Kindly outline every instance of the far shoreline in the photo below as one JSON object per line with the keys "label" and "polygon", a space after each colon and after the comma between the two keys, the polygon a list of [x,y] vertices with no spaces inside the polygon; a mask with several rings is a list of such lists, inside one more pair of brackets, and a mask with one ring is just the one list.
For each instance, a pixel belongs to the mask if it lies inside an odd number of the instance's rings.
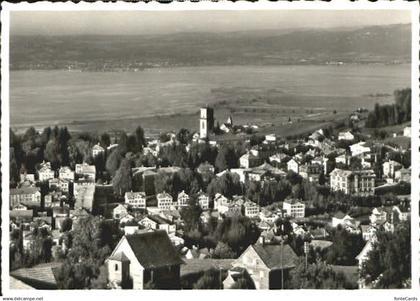
{"label": "far shoreline", "polygon": [[[56,122],[49,124],[39,124],[34,126],[36,130],[41,131],[46,127],[67,127],[70,132],[77,133],[87,132],[99,134],[112,131],[123,131],[130,132],[134,131],[137,126],[141,126],[145,131],[146,136],[151,137],[158,137],[160,133],[171,132],[178,132],[182,127],[196,133],[199,128],[199,117],[198,113],[182,113],[123,119],[99,120],[86,120],[88,121],[77,120],[70,122]],[[320,128],[328,127],[329,125],[336,124],[344,120],[350,112],[346,111],[338,113],[323,113],[314,117],[308,116],[301,118],[294,116],[294,121],[290,123],[283,117],[279,116],[279,120],[272,120],[273,123],[265,123],[262,127],[260,123],[255,134],[266,134],[273,133],[285,137],[305,134]],[[257,124],[258,114],[250,114],[239,113],[233,117],[237,124]],[[11,125],[10,128],[17,133],[22,133],[32,126],[24,123],[24,125]],[[222,139],[231,139],[233,135],[226,134],[218,136]],[[229,113],[219,110],[217,115],[222,116]],[[225,120],[216,119],[222,124]],[[249,118],[253,115],[254,118]]]}

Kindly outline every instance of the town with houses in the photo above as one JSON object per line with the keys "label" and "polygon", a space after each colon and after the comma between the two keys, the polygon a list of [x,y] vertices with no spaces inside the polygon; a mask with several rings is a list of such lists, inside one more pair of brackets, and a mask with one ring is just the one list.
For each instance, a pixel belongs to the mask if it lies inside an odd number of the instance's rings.
{"label": "town with houses", "polygon": [[[21,136],[11,133],[11,176],[10,199],[10,265],[11,285],[15,288],[58,289],[68,288],[139,289],[269,289],[410,287],[410,278],[401,279],[401,275],[389,276],[388,266],[381,257],[383,252],[400,259],[399,264],[411,254],[403,247],[409,240],[411,163],[409,146],[388,141],[411,141],[410,123],[382,137],[376,132],[364,132],[368,111],[357,108],[342,124],[320,129],[295,137],[281,137],[275,134],[260,133],[257,125],[236,125],[232,115],[216,129],[213,107],[202,107],[197,118],[199,129],[196,133],[185,129],[155,137],[144,137],[141,127],[134,135],[107,133],[99,137],[75,133],[69,134],[66,129],[29,130]],[[400,244],[395,254],[385,249],[388,243]]]}

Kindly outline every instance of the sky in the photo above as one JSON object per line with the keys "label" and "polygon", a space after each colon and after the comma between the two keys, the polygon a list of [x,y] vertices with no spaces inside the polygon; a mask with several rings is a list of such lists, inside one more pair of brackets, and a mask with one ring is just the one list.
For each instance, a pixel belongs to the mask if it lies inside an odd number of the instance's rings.
{"label": "sky", "polygon": [[267,29],[278,30],[301,28],[318,28],[355,27],[407,23],[411,23],[410,14],[407,10],[347,10],[343,11],[325,10],[267,10],[251,11],[246,11],[94,11],[74,11],[62,12],[40,11],[17,11],[11,12],[11,34],[40,35],[87,34],[108,34],[119,35],[124,34],[128,35],[139,34],[163,34],[179,32],[209,32],[263,30]]}

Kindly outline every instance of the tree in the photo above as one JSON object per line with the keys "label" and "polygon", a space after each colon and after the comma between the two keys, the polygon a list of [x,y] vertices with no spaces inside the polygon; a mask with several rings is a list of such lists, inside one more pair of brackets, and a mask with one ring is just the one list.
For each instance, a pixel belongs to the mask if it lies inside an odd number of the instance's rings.
{"label": "tree", "polygon": [[324,262],[320,261],[306,265],[305,266],[305,261],[301,256],[295,267],[291,272],[290,279],[287,286],[292,289],[352,289],[357,288],[357,283],[350,283],[346,278],[343,273],[339,272],[340,273],[335,272],[331,267]]}
{"label": "tree", "polygon": [[227,172],[220,177],[214,178],[207,187],[207,191],[211,197],[214,197],[216,193],[220,193],[226,197],[230,198],[234,195],[242,195],[243,189],[239,176],[235,173]]}
{"label": "tree", "polygon": [[59,165],[60,167],[59,148],[58,140],[53,138],[48,142],[46,146],[44,155],[46,160],[50,162],[53,169],[56,169]]}
{"label": "tree", "polygon": [[222,282],[221,271],[219,271],[215,269],[211,269],[204,272],[203,276],[200,278],[194,286],[194,289],[221,289],[223,285]]}
{"label": "tree", "polygon": [[115,175],[112,180],[113,190],[114,188],[114,193],[120,196],[122,196],[127,192],[131,190],[132,184],[131,167],[131,163],[128,159],[123,159],[121,162],[119,169],[116,171]]}
{"label": "tree", "polygon": [[394,91],[394,97],[395,103],[391,105],[380,105],[376,103],[373,111],[369,113],[366,124],[366,127],[372,128],[376,128],[398,124],[411,120],[411,88],[406,89]]}
{"label": "tree", "polygon": [[72,245],[68,254],[61,267],[57,271],[56,275],[58,288],[63,289],[80,289],[93,288],[94,282],[100,275],[102,267],[106,259],[111,253],[122,234],[120,231],[117,223],[106,221],[99,217],[90,216],[79,220],[74,227]]}
{"label": "tree", "polygon": [[260,231],[255,224],[249,218],[245,217],[235,217],[231,218],[225,218],[220,226],[217,230],[219,233],[220,240],[228,244],[236,254],[240,254],[250,245],[255,243],[260,235]]}
{"label": "tree", "polygon": [[326,259],[329,264],[340,265],[352,265],[356,263],[355,257],[359,254],[362,249],[364,245],[364,242],[361,234],[353,234],[349,232],[339,225],[336,229],[334,229],[331,235],[333,244],[328,250]]}
{"label": "tree", "polygon": [[138,145],[136,136],[130,135],[128,135],[127,138],[127,142],[126,144],[127,148],[127,152],[134,153],[134,154],[138,152],[138,151],[142,149],[143,146],[141,146],[141,148],[139,148],[140,146]]}
{"label": "tree", "polygon": [[360,158],[356,157],[351,157],[350,162],[350,169],[353,170],[358,170],[362,169],[362,163]]}
{"label": "tree", "polygon": [[166,173],[158,171],[158,172],[154,179],[154,185],[156,193],[158,193],[167,192],[173,196],[175,196],[176,191],[175,190],[173,184],[173,175]]}
{"label": "tree", "polygon": [[122,132],[119,137],[117,150],[119,151],[122,156],[124,156],[128,150],[127,141],[128,143],[128,137],[126,133],[124,132]]}
{"label": "tree", "polygon": [[59,129],[55,128],[50,136],[51,138],[46,145],[44,155],[47,161],[51,162],[52,168],[55,169],[61,166],[68,165],[69,161],[69,156],[70,158],[68,147],[68,143],[71,137],[66,127]]}
{"label": "tree", "polygon": [[215,161],[215,165],[216,169],[220,172],[225,170],[228,169],[234,168],[238,166],[238,161],[239,157],[236,156],[234,148],[230,145],[228,144],[224,144],[226,145],[222,145],[218,154]]}
{"label": "tree", "polygon": [[35,138],[37,134],[37,132],[34,127],[31,126],[31,127],[26,130],[23,136],[23,140],[30,140]]}
{"label": "tree", "polygon": [[9,166],[10,174],[10,185],[13,187],[15,187],[19,182],[20,181],[19,176],[19,172],[17,163],[15,157],[15,153],[13,148],[11,148],[9,149],[10,153],[10,162]]}
{"label": "tree", "polygon": [[200,225],[200,218],[202,211],[200,207],[197,203],[195,199],[191,198],[189,204],[185,207],[181,209],[180,213],[181,217],[184,222],[184,230],[187,232],[193,231],[199,229]]}
{"label": "tree", "polygon": [[61,232],[67,232],[71,230],[72,228],[73,220],[70,218],[65,218],[61,223]]}
{"label": "tree", "polygon": [[102,265],[99,269],[99,274],[97,278],[93,279],[91,285],[93,289],[104,289],[108,288],[108,272],[107,265]]}
{"label": "tree", "polygon": [[405,288],[411,277],[411,255],[410,220],[397,225],[394,232],[387,232],[383,230],[377,231],[377,240],[373,245],[372,250],[367,254],[368,258],[363,264],[360,272],[360,276],[368,285],[371,284],[375,288]]}
{"label": "tree", "polygon": [[29,264],[32,265],[40,263],[50,262],[52,258],[52,241],[47,230],[36,225],[33,231],[32,230],[33,241],[30,247],[29,256],[30,254],[29,260]]}
{"label": "tree", "polygon": [[135,131],[135,135],[137,144],[138,151],[142,151],[143,147],[147,145],[143,128],[140,126],[138,126]]}
{"label": "tree", "polygon": [[250,137],[250,145],[252,146],[261,144],[265,139],[265,137],[261,135],[257,135],[255,134]]}
{"label": "tree", "polygon": [[230,288],[231,289],[256,289],[253,281],[249,274],[245,271],[244,271],[242,275],[237,278],[235,282]]}
{"label": "tree", "polygon": [[106,163],[106,169],[112,177],[113,176],[114,176],[119,167],[121,162],[123,158],[122,155],[118,149],[114,149],[108,157]]}
{"label": "tree", "polygon": [[161,162],[162,166],[174,166],[185,167],[187,166],[188,156],[184,145],[177,143],[172,143],[172,144],[161,147],[159,154],[159,158],[161,158]]}
{"label": "tree", "polygon": [[190,168],[194,169],[198,167],[201,163],[203,163],[207,162],[213,165],[214,165],[217,154],[217,148],[216,148],[212,146],[207,142],[205,143],[193,143],[190,148],[188,155],[188,164]]}
{"label": "tree", "polygon": [[187,145],[191,139],[191,134],[189,130],[184,128],[181,128],[177,134],[176,137],[178,141],[182,144]]}
{"label": "tree", "polygon": [[107,148],[111,143],[110,135],[107,133],[103,133],[100,138],[100,143],[102,147]]}
{"label": "tree", "polygon": [[214,256],[215,258],[226,259],[235,258],[235,253],[229,246],[229,245],[220,241],[217,245],[214,251]]}

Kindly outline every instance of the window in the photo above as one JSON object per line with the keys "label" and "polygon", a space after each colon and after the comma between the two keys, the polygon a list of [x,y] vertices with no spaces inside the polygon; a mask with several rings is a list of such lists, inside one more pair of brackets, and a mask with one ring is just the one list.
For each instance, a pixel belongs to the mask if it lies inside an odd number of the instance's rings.
{"label": "window", "polygon": [[115,271],[118,271],[118,264],[115,264]]}

